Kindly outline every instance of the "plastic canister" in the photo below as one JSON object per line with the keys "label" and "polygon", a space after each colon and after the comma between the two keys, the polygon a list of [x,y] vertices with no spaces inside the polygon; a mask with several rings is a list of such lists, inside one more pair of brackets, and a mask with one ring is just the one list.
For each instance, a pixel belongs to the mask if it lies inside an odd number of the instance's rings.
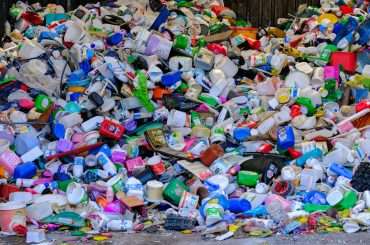
{"label": "plastic canister", "polygon": [[321,158],[323,154],[323,152],[318,148],[316,148],[304,154],[296,160],[296,165],[301,167],[304,166],[304,165],[308,159],[315,158]]}
{"label": "plastic canister", "polygon": [[343,198],[342,199],[337,206],[340,210],[352,208],[356,203],[357,201],[357,197],[356,193],[352,190],[348,190],[343,194]]}
{"label": "plastic canister", "polygon": [[97,162],[101,165],[102,165],[104,170],[108,172],[109,175],[115,175],[117,172],[116,168],[113,163],[108,157],[105,153],[101,152],[100,151],[97,155]]}
{"label": "plastic canister", "polygon": [[319,179],[322,173],[321,171],[315,169],[311,169],[305,168],[301,173],[300,184],[304,189],[309,191],[310,190],[314,188],[316,183]]}
{"label": "plastic canister", "polygon": [[294,146],[295,142],[294,132],[292,127],[290,126],[285,126],[287,127],[282,127],[278,128],[277,135],[277,146],[279,150],[286,150],[289,148]]}
{"label": "plastic canister", "polygon": [[221,220],[222,220],[224,211],[223,207],[219,204],[218,204],[217,200],[210,200],[206,205],[204,209],[205,209],[206,221],[206,225],[211,225]]}
{"label": "plastic canister", "polygon": [[170,112],[170,113],[167,120],[167,125],[170,127],[177,127],[179,128],[184,127],[187,121],[187,117],[186,113],[178,110],[172,109]]}
{"label": "plastic canister", "polygon": [[148,164],[155,175],[160,175],[164,173],[165,171],[165,167],[163,162],[160,156],[156,155],[158,156],[154,156],[148,159],[147,164]]}
{"label": "plastic canister", "polygon": [[220,145],[216,144],[212,144],[208,149],[202,152],[200,158],[203,164],[207,166],[209,166],[218,158],[224,154],[224,150],[223,149]]}
{"label": "plastic canister", "polygon": [[163,37],[160,36],[156,34],[152,34],[149,38],[147,42],[147,45],[145,50],[145,54],[148,55],[157,55],[166,60],[168,59],[170,52],[172,48],[172,42]]}
{"label": "plastic canister", "polygon": [[24,231],[26,228],[26,214],[25,210],[26,204],[24,203],[11,202],[7,202],[5,203],[0,203],[0,221],[1,231],[4,232],[19,232],[21,228]]}
{"label": "plastic canister", "polygon": [[178,205],[181,199],[182,195],[184,191],[189,191],[189,189],[181,180],[177,179],[173,179],[167,184],[163,192],[163,198],[175,205]]}
{"label": "plastic canister", "polygon": [[339,188],[333,188],[328,194],[326,198],[327,201],[329,205],[334,206],[341,202],[341,201],[343,198],[344,197],[343,190]]}
{"label": "plastic canister", "polygon": [[140,180],[134,177],[130,177],[125,184],[125,188],[127,189],[127,196],[134,196],[141,200],[143,200],[144,193],[144,189],[142,184]]}
{"label": "plastic canister", "polygon": [[152,180],[147,182],[144,189],[145,189],[145,199],[151,202],[157,202],[163,200],[163,183],[160,182],[156,180]]}
{"label": "plastic canister", "polygon": [[244,171],[240,171],[237,176],[237,181],[239,185],[243,185],[251,187],[257,186],[256,185],[259,179],[259,177],[258,173],[250,171],[246,171],[242,170]]}
{"label": "plastic canister", "polygon": [[218,69],[222,70],[226,77],[230,78],[234,77],[237,73],[238,71],[238,67],[231,59],[226,56],[222,55],[217,55],[215,58],[215,68]]}

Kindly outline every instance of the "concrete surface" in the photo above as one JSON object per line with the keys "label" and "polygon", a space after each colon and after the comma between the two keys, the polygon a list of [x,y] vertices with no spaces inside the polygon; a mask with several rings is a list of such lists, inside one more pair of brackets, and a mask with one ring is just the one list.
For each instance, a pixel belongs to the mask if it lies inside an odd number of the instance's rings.
{"label": "concrete surface", "polygon": [[[370,233],[366,232],[351,234],[340,233],[322,234],[295,235],[289,236],[276,235],[266,238],[257,238],[231,239],[219,242],[214,240],[204,241],[199,234],[184,235],[179,233],[169,233],[155,234],[143,233],[135,234],[113,233],[113,238],[105,241],[99,242],[77,240],[70,240],[69,232],[65,233],[57,233],[48,233],[47,238],[53,242],[45,244],[108,244],[113,244],[146,245],[150,244],[159,245],[170,245],[174,244],[185,245],[193,244],[202,245],[270,245],[284,245],[288,244],[303,245],[334,245],[349,244],[351,245],[370,244]],[[11,244],[25,244],[25,239],[20,237],[0,237],[0,245]]]}

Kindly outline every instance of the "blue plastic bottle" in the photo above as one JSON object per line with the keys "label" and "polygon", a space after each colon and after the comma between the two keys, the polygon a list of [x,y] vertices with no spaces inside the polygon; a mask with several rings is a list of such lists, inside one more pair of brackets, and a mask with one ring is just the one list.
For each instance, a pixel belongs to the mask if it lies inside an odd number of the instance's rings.
{"label": "blue plastic bottle", "polygon": [[344,167],[345,166],[336,163],[332,163],[329,168],[329,170],[339,176],[343,176],[349,179],[352,179],[352,172]]}

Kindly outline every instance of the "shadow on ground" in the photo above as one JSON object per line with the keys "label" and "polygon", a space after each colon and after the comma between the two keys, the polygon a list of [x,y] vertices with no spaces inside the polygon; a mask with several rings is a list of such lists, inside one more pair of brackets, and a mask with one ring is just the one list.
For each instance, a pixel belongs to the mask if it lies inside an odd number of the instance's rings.
{"label": "shadow on ground", "polygon": [[[364,244],[370,244],[370,233],[366,232],[351,234],[339,233],[321,234],[282,236],[277,235],[266,238],[229,239],[221,242],[213,240],[206,241],[202,240],[201,236],[197,234],[187,235],[176,233],[152,234],[144,233],[136,234],[114,233],[112,238],[108,240],[99,242],[75,240],[72,240],[68,233],[50,233],[46,235],[51,244],[113,244],[146,245],[150,244],[167,245],[179,244],[180,245],[188,245],[190,244],[205,245],[209,244],[216,245],[220,244],[225,245],[284,245],[288,244],[311,245],[320,244],[328,245],[349,244],[353,245]],[[0,237],[0,245],[11,244],[25,244],[25,239],[20,237]]]}

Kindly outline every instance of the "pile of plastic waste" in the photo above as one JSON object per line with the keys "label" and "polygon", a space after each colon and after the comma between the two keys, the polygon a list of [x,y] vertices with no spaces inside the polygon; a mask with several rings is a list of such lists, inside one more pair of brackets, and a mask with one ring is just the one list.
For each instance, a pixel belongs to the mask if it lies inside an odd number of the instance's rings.
{"label": "pile of plastic waste", "polygon": [[293,18],[279,19],[277,27],[255,28],[218,1],[158,1],[136,1],[124,0],[87,4],[67,13],[60,5],[50,4],[43,8],[40,4],[28,5],[20,1],[11,7],[0,57],[0,199],[0,218],[1,234],[25,235],[28,242],[42,242],[47,231],[68,230],[74,236],[88,236],[98,240],[113,231],[141,232],[181,231],[186,234],[197,232],[209,239],[223,240],[231,237],[268,236],[275,233],[296,234],[315,232],[355,232],[368,229],[370,222],[370,99],[369,1],[321,0],[321,7],[301,6]]}

